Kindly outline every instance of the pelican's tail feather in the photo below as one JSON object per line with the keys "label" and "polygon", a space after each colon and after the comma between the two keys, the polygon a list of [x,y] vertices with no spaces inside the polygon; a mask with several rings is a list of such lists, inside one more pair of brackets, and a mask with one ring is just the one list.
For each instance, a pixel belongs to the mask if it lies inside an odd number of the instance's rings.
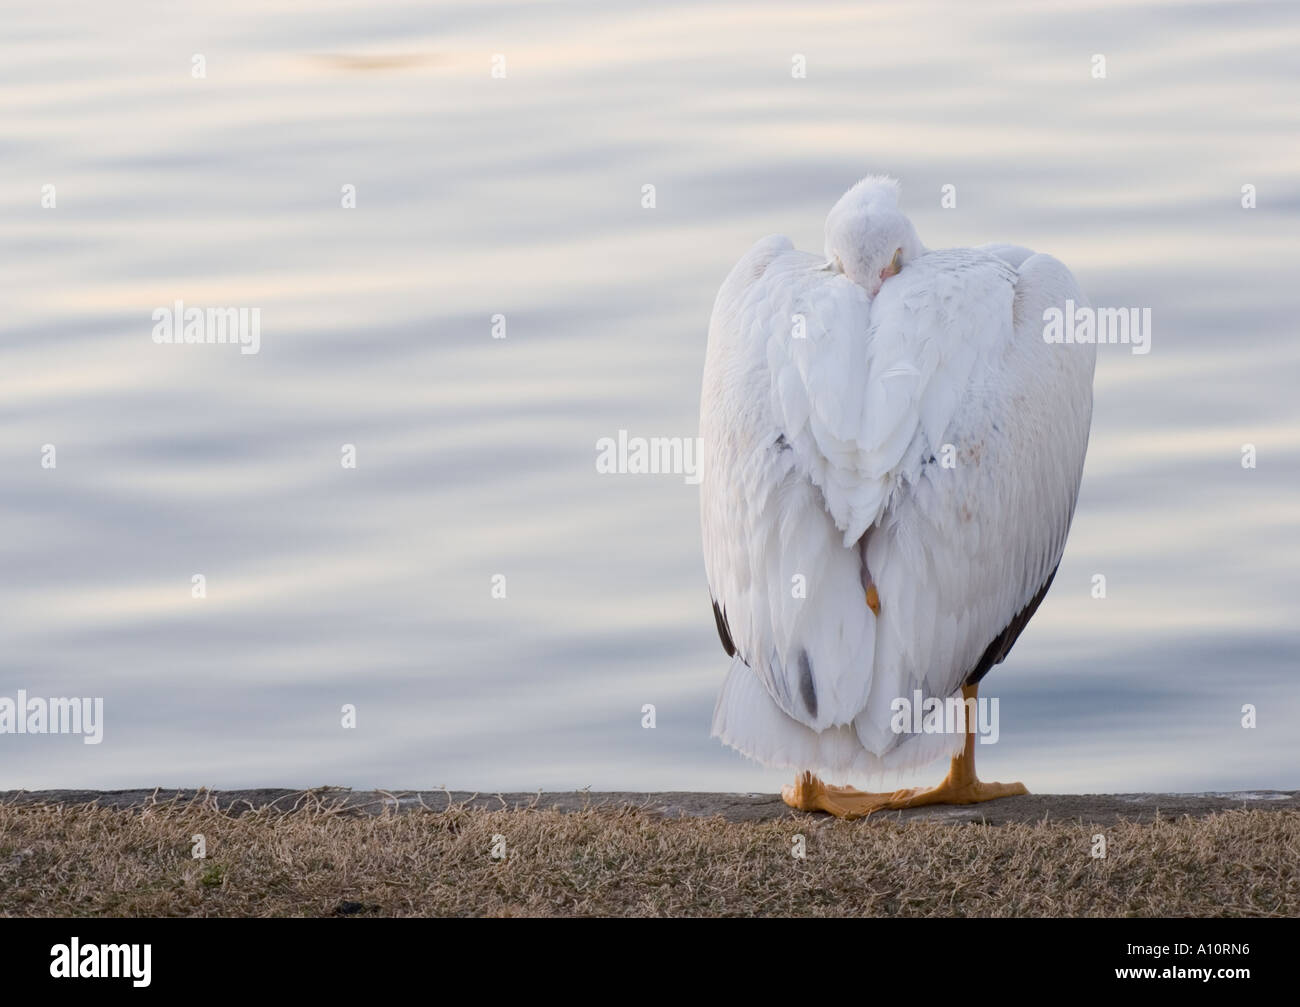
{"label": "pelican's tail feather", "polygon": [[851,724],[815,731],[785,714],[766,691],[758,677],[737,657],[733,662],[719,694],[712,723],[712,735],[743,754],[767,766],[820,773],[836,783],[877,780],[888,774],[901,773],[923,767],[946,755],[951,756],[962,746],[962,735],[928,734],[912,735],[881,757],[865,749]]}

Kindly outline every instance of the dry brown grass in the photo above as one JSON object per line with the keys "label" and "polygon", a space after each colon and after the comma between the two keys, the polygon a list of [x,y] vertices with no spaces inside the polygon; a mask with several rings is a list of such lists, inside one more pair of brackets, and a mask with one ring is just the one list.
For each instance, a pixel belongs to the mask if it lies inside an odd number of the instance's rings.
{"label": "dry brown grass", "polygon": [[[752,824],[696,819],[663,820],[639,810],[578,812],[453,810],[374,816],[346,814],[316,801],[288,814],[262,810],[231,816],[198,800],[125,811],[86,807],[0,805],[0,914],[27,916],[419,916],[610,915],[681,916],[838,915],[933,916],[1145,916],[1296,915],[1300,912],[1300,812],[1234,811],[1206,818],[1101,827],[1055,823],[994,826],[912,822],[843,823],[806,818]],[[1097,860],[1089,854],[1096,833],[1105,833],[1109,855]],[[490,855],[494,835],[504,835],[508,857],[501,862]],[[207,859],[191,857],[191,836],[206,836]],[[794,834],[806,835],[806,859],[791,856]]]}

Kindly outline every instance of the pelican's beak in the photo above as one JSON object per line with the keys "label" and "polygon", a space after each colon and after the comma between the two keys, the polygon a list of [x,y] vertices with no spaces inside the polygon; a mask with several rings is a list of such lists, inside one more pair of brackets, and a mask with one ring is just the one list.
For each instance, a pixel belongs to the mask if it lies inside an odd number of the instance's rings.
{"label": "pelican's beak", "polygon": [[895,253],[889,265],[885,269],[881,271],[881,278],[882,282],[887,279],[898,274],[901,269],[901,256],[902,250],[900,246]]}

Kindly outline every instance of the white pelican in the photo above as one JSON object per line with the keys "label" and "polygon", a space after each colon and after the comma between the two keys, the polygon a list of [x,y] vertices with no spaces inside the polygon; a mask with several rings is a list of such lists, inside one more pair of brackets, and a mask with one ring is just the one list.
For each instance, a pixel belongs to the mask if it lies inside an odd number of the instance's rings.
{"label": "white pelican", "polygon": [[[1089,304],[1069,270],[1055,258],[1010,245],[928,251],[898,207],[894,180],[869,176],[847,191],[826,218],[824,258],[798,251],[782,235],[761,239],[733,268],[717,295],[710,324],[701,403],[704,454],[700,513],[706,569],[719,636],[733,661],[716,704],[712,734],[760,763],[796,769],[796,782],[782,791],[787,805],[854,818],[878,809],[979,801],[1028,792],[1022,784],[983,783],[974,774],[974,721],[947,733],[905,733],[895,716],[897,700],[975,701],[979,682],[1009,651],[1048,591],[1062,554],[1079,487],[1091,416],[1095,346],[1045,340],[1044,309]],[[937,787],[874,794],[825,784],[818,777],[864,776],[921,766],[950,755],[949,776]]]}

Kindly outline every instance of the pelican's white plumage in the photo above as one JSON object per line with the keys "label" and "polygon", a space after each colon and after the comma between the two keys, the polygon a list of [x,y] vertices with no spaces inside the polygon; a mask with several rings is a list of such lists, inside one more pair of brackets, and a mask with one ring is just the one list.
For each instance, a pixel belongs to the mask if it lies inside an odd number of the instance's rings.
{"label": "pelican's white plumage", "polygon": [[[926,252],[897,207],[897,183],[870,177],[849,192],[828,218],[826,256],[798,252],[784,236],[763,238],[738,262],[719,290],[710,324],[701,409],[703,443],[702,528],[707,576],[723,641],[736,654],[715,708],[714,735],[764,764],[854,776],[915,767],[961,748],[962,735],[896,734],[889,727],[895,697],[949,698],[1003,657],[1046,590],[1062,554],[1081,477],[1091,413],[1093,346],[1047,343],[1042,336],[1045,308],[1088,304],[1069,270],[1054,258],[1010,245]],[[896,244],[903,253],[901,272],[879,271]],[[866,588],[874,584],[881,602],[878,616],[867,603]]]}

